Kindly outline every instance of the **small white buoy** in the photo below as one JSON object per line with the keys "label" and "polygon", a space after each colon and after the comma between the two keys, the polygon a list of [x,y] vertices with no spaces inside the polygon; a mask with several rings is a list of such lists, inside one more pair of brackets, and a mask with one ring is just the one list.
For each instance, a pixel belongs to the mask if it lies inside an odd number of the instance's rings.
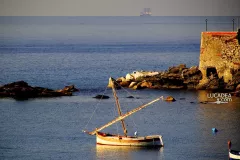
{"label": "small white buoy", "polygon": [[138,132],[136,131],[135,130],[134,136],[137,137],[138,136]]}

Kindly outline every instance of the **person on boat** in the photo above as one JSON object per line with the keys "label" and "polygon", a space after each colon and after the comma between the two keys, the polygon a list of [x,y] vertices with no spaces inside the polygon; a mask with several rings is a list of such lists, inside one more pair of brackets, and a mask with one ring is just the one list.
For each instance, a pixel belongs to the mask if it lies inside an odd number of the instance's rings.
{"label": "person on boat", "polygon": [[228,148],[230,151],[231,147],[231,141],[229,139],[228,144]]}
{"label": "person on boat", "polygon": [[236,36],[233,37],[227,40],[225,40],[225,43],[227,43],[234,40],[235,39],[239,40],[238,41],[239,46],[240,44],[240,28],[239,28]]}
{"label": "person on boat", "polygon": [[138,132],[136,131],[135,130],[134,136],[137,137],[138,136]]}

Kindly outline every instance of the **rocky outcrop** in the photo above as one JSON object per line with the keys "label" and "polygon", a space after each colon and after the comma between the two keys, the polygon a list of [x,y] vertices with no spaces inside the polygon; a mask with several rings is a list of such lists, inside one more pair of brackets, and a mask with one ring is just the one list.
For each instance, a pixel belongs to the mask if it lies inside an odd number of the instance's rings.
{"label": "rocky outcrop", "polygon": [[117,81],[122,87],[126,87],[134,89],[141,89],[145,88],[158,89],[194,89],[202,78],[202,74],[201,73],[198,69],[198,67],[195,67],[187,68],[185,64],[181,64],[178,66],[170,67],[167,71],[153,72],[140,71],[136,71],[131,74],[127,74],[126,77],[122,77],[117,79]]}
{"label": "rocky outcrop", "polygon": [[218,76],[209,76],[207,80],[206,78],[205,80],[200,82],[196,88],[196,89],[203,90],[222,91],[227,92],[231,92],[233,96],[234,95],[235,95],[239,96],[240,80],[240,71],[235,71],[232,76],[232,80],[229,80],[226,84],[224,81],[223,77],[219,78]]}
{"label": "rocky outcrop", "polygon": [[122,88],[121,87],[120,83],[122,82],[121,78],[117,79],[119,80],[117,81],[111,77],[109,79],[108,87],[107,85],[108,88],[112,88],[114,84],[114,88],[118,89]]}
{"label": "rocky outcrop", "polygon": [[167,71],[152,72],[140,71],[136,71],[131,74],[129,73],[124,77],[118,78],[117,81],[118,84],[123,87],[127,87],[133,89],[142,89],[146,88],[155,89],[180,89],[201,90],[222,91],[227,92],[231,92],[235,95],[239,95],[240,81],[240,70],[232,71],[233,75],[232,80],[229,80],[227,84],[222,77],[220,77],[216,74],[211,73],[204,79],[202,79],[203,75],[197,66],[194,66],[189,68],[184,64],[179,64],[181,65],[170,67]]}
{"label": "rocky outcrop", "polygon": [[80,90],[76,89],[74,85],[68,86],[67,85],[64,89],[58,90],[54,90],[46,88],[38,87],[34,87],[27,85],[29,84],[23,81],[17,81],[19,82],[15,82],[1,86],[0,87],[0,97],[11,97],[17,99],[24,99],[40,97],[51,97],[68,96],[72,96],[72,93],[78,91]]}

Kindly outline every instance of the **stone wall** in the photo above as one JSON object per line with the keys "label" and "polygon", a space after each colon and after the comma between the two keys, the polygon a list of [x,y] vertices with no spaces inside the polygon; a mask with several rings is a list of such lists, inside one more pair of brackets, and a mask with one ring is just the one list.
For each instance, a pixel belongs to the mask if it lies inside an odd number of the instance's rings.
{"label": "stone wall", "polygon": [[222,77],[225,83],[226,83],[232,80],[232,76],[234,72],[239,70],[240,68],[240,46],[237,41],[237,39],[227,43],[224,41],[232,37],[236,36],[237,32],[202,32],[201,37],[201,48],[200,55],[199,68],[203,75],[202,79],[203,78],[199,83],[204,84],[208,80],[210,76],[217,76],[220,78]]}

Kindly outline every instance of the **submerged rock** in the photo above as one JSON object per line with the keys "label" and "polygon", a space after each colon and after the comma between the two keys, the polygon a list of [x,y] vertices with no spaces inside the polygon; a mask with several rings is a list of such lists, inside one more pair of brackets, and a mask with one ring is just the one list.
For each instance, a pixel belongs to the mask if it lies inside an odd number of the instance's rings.
{"label": "submerged rock", "polygon": [[135,98],[132,96],[127,96],[129,97],[125,97],[128,98]]}
{"label": "submerged rock", "polygon": [[97,95],[94,97],[92,98],[101,99],[109,99],[110,97],[109,96],[101,95]]}

